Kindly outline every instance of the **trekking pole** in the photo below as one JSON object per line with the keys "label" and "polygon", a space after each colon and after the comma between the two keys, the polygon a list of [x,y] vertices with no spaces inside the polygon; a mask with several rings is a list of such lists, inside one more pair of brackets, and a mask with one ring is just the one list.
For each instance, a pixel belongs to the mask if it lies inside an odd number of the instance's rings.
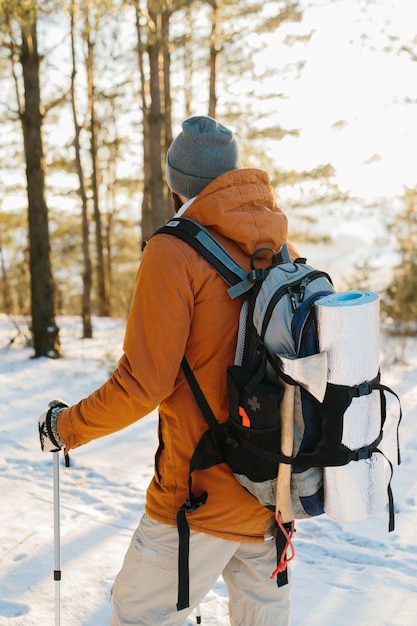
{"label": "trekking pole", "polygon": [[61,578],[60,561],[60,513],[59,490],[59,452],[53,452],[53,482],[54,504],[54,570],[55,592],[55,626],[60,626],[60,582]]}
{"label": "trekking pole", "polygon": [[202,623],[201,619],[201,615],[200,604],[198,604],[196,608],[196,624],[200,624]]}

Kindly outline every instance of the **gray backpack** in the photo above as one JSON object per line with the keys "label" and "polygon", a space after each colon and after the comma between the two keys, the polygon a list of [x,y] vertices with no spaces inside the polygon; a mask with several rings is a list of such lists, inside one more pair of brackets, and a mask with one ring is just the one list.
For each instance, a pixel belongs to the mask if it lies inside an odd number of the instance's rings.
{"label": "gray backpack", "polygon": [[[179,237],[195,249],[229,285],[228,292],[231,298],[243,296],[245,300],[241,312],[235,362],[227,367],[229,406],[229,419],[225,427],[217,421],[187,360],[183,357],[182,368],[208,427],[190,460],[187,500],[178,512],[177,521],[180,540],[178,610],[188,606],[188,525],[186,517],[205,503],[210,494],[194,494],[192,488],[192,471],[207,469],[218,463],[227,462],[236,478],[264,507],[275,511],[277,472],[279,463],[291,465],[291,500],[295,518],[315,516],[324,513],[323,468],[343,465],[378,454],[386,415],[385,391],[394,392],[381,384],[379,372],[373,381],[350,387],[327,383],[327,355],[319,351],[315,306],[317,300],[334,292],[332,282],[327,273],[308,266],[305,259],[291,260],[285,245],[278,255],[271,250],[271,265],[265,269],[255,266],[259,250],[251,256],[251,272],[245,272],[207,229],[189,218],[174,218],[157,232]],[[342,443],[343,417],[353,398],[373,393],[380,393],[381,427],[377,439],[359,449],[350,449]],[[288,455],[281,451],[281,407],[285,390],[278,380],[295,388],[292,411],[293,423],[293,452]],[[278,585],[287,584],[285,553],[288,544],[289,524],[284,524],[284,528],[276,532]],[[389,506],[389,531],[394,529],[393,500],[389,481],[387,489]]]}

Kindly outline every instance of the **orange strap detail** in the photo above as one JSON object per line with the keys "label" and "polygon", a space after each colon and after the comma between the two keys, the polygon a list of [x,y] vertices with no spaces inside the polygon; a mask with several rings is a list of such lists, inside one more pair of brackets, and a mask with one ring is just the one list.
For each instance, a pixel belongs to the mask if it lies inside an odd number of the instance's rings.
{"label": "orange strap detail", "polygon": [[[295,552],[292,540],[295,528],[295,521],[292,519],[291,526],[290,530],[288,534],[283,524],[281,518],[281,514],[282,513],[278,512],[277,520],[278,526],[280,530],[283,534],[286,539],[286,543],[281,555],[277,568],[273,572],[270,577],[271,580],[279,573],[286,570],[287,563],[294,559],[295,555]],[[287,559],[286,553],[288,548],[292,549],[289,557]]]}
{"label": "orange strap detail", "polygon": [[249,428],[251,427],[250,419],[245,410],[243,407],[239,406],[239,414],[242,419],[242,426]]}

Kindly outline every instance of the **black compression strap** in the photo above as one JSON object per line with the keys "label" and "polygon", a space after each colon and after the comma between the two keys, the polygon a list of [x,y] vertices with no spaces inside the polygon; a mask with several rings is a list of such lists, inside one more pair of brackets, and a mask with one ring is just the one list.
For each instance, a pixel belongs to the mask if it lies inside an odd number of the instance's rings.
{"label": "black compression strap", "polygon": [[[277,566],[280,563],[282,554],[287,544],[287,538],[276,523],[276,531],[275,540],[277,559]],[[288,572],[287,567],[284,570],[277,573],[276,578],[277,586],[280,587],[285,586],[288,582]],[[290,529],[290,523],[288,523],[283,525],[288,532]]]}
{"label": "black compression strap", "polygon": [[177,612],[189,606],[189,546],[190,532],[187,520],[185,507],[182,507],[177,513],[177,526],[179,539],[178,562],[178,585]]}
{"label": "black compression strap", "polygon": [[389,522],[388,531],[391,532],[395,529],[395,515],[394,502],[391,484],[393,476],[393,467],[391,462],[381,450],[377,447],[376,452],[382,454],[388,464],[390,468],[390,476],[387,487],[388,506],[389,516]]}
{"label": "black compression strap", "polygon": [[279,463],[292,464],[294,463],[294,457],[287,456],[280,453],[271,452],[265,449],[260,447],[253,444],[249,441],[240,437],[238,446],[239,445],[246,450],[257,456],[261,458],[277,464]]}
{"label": "black compression strap", "polygon": [[400,445],[399,434],[399,429],[402,419],[402,408],[400,399],[398,395],[390,388],[380,383],[376,386],[382,393],[386,392],[392,394],[397,400],[399,404],[399,416],[397,424],[397,464],[400,465],[401,463]]}
{"label": "black compression strap", "polygon": [[192,492],[192,486],[191,467],[188,479],[188,495],[187,499],[183,505],[178,511],[176,517],[177,527],[179,540],[178,557],[178,585],[177,612],[189,606],[189,555],[190,531],[186,515],[193,512],[205,504],[207,497],[207,493],[203,492],[199,497],[195,497]]}

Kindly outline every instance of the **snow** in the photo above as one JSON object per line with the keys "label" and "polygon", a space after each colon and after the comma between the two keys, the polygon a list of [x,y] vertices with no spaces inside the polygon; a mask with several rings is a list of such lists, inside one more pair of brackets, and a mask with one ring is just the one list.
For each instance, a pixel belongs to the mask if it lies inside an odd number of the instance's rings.
{"label": "snow", "polygon": [[[61,359],[32,359],[32,350],[24,345],[28,321],[0,316],[0,450],[1,454],[0,473],[1,506],[0,511],[0,626],[48,626],[55,622],[55,586],[59,587],[62,624],[66,626],[104,626],[109,623],[111,612],[110,594],[112,582],[120,567],[131,536],[143,511],[146,489],[153,471],[153,455],[156,449],[156,414],[151,415],[125,430],[72,451],[70,469],[60,464],[61,561],[62,579],[57,586],[53,579],[54,560],[53,537],[53,481],[52,456],[40,452],[36,421],[51,399],[59,397],[72,404],[105,381],[121,353],[124,322],[112,319],[94,319],[95,339],[82,340],[80,319],[72,317],[59,318],[61,341],[65,357]],[[393,488],[396,512],[396,528],[389,534],[387,510],[367,520],[347,524],[335,522],[326,516],[296,522],[295,555],[293,564],[292,624],[307,626],[412,626],[417,612],[417,542],[416,527],[417,499],[417,421],[413,417],[417,403],[417,344],[410,339],[403,363],[391,364],[395,340],[383,340],[383,382],[400,394],[404,414],[401,432],[402,465],[394,468]],[[221,626],[228,624],[227,593],[223,580],[219,580],[201,604],[202,624]],[[385,450],[394,463],[395,457],[398,404],[389,398]],[[195,624],[195,614],[185,624]]]}

